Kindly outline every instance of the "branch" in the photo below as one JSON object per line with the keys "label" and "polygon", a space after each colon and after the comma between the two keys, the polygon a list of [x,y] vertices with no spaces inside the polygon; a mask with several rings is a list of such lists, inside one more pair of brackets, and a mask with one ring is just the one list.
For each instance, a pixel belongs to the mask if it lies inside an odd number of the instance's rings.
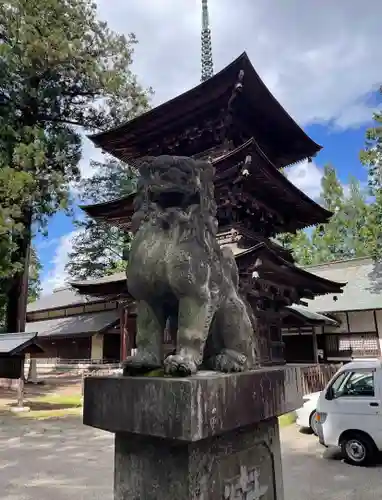
{"label": "branch", "polygon": [[61,92],[61,96],[68,97],[90,97],[95,98],[100,96],[101,94],[97,92],[86,91],[76,90],[70,90],[69,88],[69,90]]}
{"label": "branch", "polygon": [[116,255],[121,261],[123,256],[121,255],[113,249],[108,246],[103,247],[108,250],[115,255]]}
{"label": "branch", "polygon": [[55,118],[47,116],[43,116],[39,115],[38,119],[44,122],[61,123],[65,124],[78,126],[85,127],[86,125],[85,123],[73,120],[63,119],[55,117]]}

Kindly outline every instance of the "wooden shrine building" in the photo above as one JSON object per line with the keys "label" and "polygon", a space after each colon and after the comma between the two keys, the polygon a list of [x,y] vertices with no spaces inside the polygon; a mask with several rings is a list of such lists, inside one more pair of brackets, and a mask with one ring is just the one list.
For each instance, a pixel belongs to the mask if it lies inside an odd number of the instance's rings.
{"label": "wooden shrine building", "polygon": [[[263,364],[283,363],[285,359],[284,346],[281,335],[282,322],[288,317],[289,324],[295,320],[300,324],[304,309],[295,310],[296,305],[320,295],[341,293],[345,284],[319,277],[297,267],[290,252],[275,242],[274,238],[280,233],[291,232],[328,221],[332,214],[323,208],[290,183],[280,169],[292,164],[312,157],[321,149],[293,120],[268,90],[253,67],[247,55],[243,54],[221,71],[196,87],[117,128],[92,136],[93,142],[111,155],[139,168],[140,163],[151,157],[166,154],[208,159],[215,167],[215,192],[220,244],[232,246],[239,270],[241,292],[251,305],[257,318],[260,356]],[[135,327],[133,299],[129,296],[124,274],[70,284],[82,294],[119,300],[121,305],[121,358],[125,357],[134,346]],[[129,232],[133,210],[134,193],[126,197],[101,204],[81,207],[89,216],[120,227]],[[322,315],[304,315],[307,323],[322,320]]]}

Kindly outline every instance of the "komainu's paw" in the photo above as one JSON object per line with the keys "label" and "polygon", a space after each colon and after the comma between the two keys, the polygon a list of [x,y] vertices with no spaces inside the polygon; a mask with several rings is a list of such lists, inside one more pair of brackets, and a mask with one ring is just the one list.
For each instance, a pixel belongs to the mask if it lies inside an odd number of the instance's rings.
{"label": "komainu's paw", "polygon": [[175,375],[184,377],[189,376],[196,373],[198,368],[196,364],[192,358],[174,354],[176,355],[171,355],[166,358],[164,362],[164,369],[166,374],[171,375]]}
{"label": "komainu's paw", "polygon": [[240,372],[244,371],[248,368],[247,363],[247,358],[245,355],[235,351],[227,349],[224,349],[221,353],[210,359],[208,364],[211,369],[215,371],[227,372]]}
{"label": "komainu's paw", "polygon": [[160,363],[152,356],[148,354],[138,352],[136,355],[128,357],[123,363],[123,376],[133,376],[142,375],[148,373],[161,367]]}

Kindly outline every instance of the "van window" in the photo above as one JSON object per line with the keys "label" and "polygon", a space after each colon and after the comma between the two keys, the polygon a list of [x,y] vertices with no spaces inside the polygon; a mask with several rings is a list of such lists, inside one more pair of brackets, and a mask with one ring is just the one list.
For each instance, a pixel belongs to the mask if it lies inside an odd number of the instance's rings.
{"label": "van window", "polygon": [[351,372],[343,372],[334,380],[331,386],[331,390],[333,395],[333,398],[336,398],[342,395],[344,385]]}
{"label": "van window", "polygon": [[334,382],[332,388],[334,398],[337,398],[345,396],[370,397],[374,397],[375,393],[374,386],[374,371],[363,371],[358,371],[346,372],[340,375]]}

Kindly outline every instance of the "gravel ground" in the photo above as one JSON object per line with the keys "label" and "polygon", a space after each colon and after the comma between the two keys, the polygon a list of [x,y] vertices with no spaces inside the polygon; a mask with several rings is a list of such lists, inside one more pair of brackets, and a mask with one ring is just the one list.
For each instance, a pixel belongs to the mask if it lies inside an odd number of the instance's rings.
{"label": "gravel ground", "polygon": [[[112,500],[113,462],[113,440],[110,434],[84,427],[78,420],[49,422],[28,422],[5,418],[0,423],[0,496],[2,500],[93,500]],[[285,493],[285,500],[374,500],[382,498],[382,466],[366,469],[355,468],[342,463],[334,453],[325,452],[314,437],[300,434],[294,425],[282,429],[283,462]]]}

